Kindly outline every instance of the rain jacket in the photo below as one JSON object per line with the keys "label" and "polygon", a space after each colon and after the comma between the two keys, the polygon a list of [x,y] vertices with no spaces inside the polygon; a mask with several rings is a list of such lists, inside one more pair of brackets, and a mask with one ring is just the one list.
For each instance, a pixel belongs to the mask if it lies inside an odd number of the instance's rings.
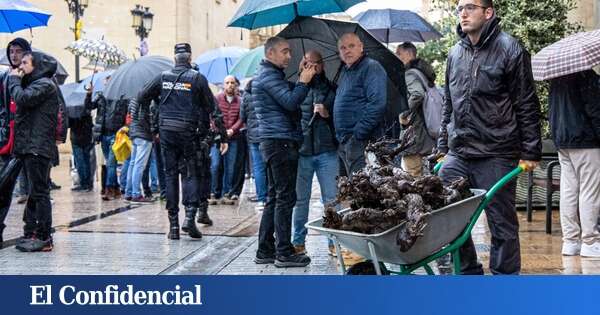
{"label": "rain jacket", "polygon": [[540,106],[535,90],[529,54],[514,38],[501,31],[498,18],[494,17],[484,25],[480,41],[474,46],[459,25],[457,30],[461,39],[451,50],[447,59],[445,102],[438,148],[441,152],[451,151],[463,158],[503,157],[508,158],[519,158],[527,160],[541,160],[541,149]]}
{"label": "rain jacket", "polygon": [[[326,152],[335,151],[337,148],[337,142],[335,138],[335,132],[333,126],[333,107],[335,96],[335,88],[327,79],[323,73],[314,77],[309,86],[310,89],[307,96],[301,105],[302,117],[301,122],[304,139],[299,151],[300,154],[309,156],[316,155]],[[330,114],[329,118],[323,118],[317,114],[310,127],[309,124],[313,116],[314,104],[323,104]]]}
{"label": "rain jacket", "polygon": [[252,90],[252,85],[253,81],[252,80],[248,82],[244,91],[240,112],[240,116],[242,121],[246,126],[246,130],[247,138],[249,143],[258,143],[260,142],[258,130],[258,119],[254,108]]}
{"label": "rain jacket", "polygon": [[10,94],[17,104],[17,110],[15,118],[15,141],[14,154],[36,154],[52,160],[59,154],[55,143],[56,139],[56,129],[59,111],[59,100],[58,89],[52,78],[57,69],[57,61],[53,58],[40,52],[33,52],[34,71],[30,75],[25,75],[22,79],[18,76],[10,75],[8,81]]}
{"label": "rain jacket", "polygon": [[151,127],[151,112],[150,107],[140,106],[136,99],[132,99],[129,104],[129,111],[132,120],[130,125],[129,132],[129,136],[131,139],[140,138],[149,141],[153,140],[152,136]]}
{"label": "rain jacket", "polygon": [[578,73],[551,80],[549,99],[549,120],[552,137],[555,145],[558,149],[577,149],[600,148],[600,77],[592,70]]}
{"label": "rain jacket", "polygon": [[405,127],[412,126],[415,134],[415,142],[404,151],[404,154],[409,155],[419,154],[424,155],[430,153],[435,145],[435,140],[427,132],[423,110],[423,106],[427,92],[427,88],[421,80],[419,76],[415,71],[418,71],[429,81],[425,83],[430,88],[435,87],[435,72],[431,65],[421,59],[415,59],[408,64],[405,74],[405,79],[407,88],[409,109],[401,114],[402,120],[406,119],[408,123]]}
{"label": "rain jacket", "polygon": [[259,136],[261,140],[268,139],[273,139],[290,140],[300,142],[303,138],[300,123],[300,105],[308,93],[308,86],[302,82],[294,83],[285,80],[285,76],[284,71],[267,60],[262,60],[259,72],[252,85],[253,104],[257,114],[259,125]]}
{"label": "rain jacket", "polygon": [[96,98],[92,101],[92,93],[87,93],[85,100],[85,106],[89,109],[97,109],[96,118],[93,131],[95,141],[99,142],[102,136],[108,136],[115,135],[118,130],[125,125],[125,119],[128,109],[128,100],[124,99],[113,101],[114,100],[108,101],[101,92],[98,92]]}
{"label": "rain jacket", "polygon": [[361,141],[374,139],[383,134],[382,127],[386,110],[387,96],[387,83],[388,81],[386,72],[379,62],[365,55],[358,61],[350,67],[346,66],[343,67],[338,84],[335,101],[333,114],[337,140],[343,143],[348,136],[352,136],[356,139]]}

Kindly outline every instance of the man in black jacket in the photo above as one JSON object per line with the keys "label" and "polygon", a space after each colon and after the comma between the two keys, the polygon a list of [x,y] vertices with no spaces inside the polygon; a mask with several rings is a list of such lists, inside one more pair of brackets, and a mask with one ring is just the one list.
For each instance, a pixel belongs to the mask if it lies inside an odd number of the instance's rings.
{"label": "man in black jacket", "polygon": [[23,161],[24,167],[29,183],[29,197],[26,208],[24,232],[25,236],[23,241],[17,245],[17,249],[28,252],[39,251],[50,251],[53,247],[51,235],[52,216],[48,182],[52,158],[58,154],[55,139],[59,104],[57,88],[52,79],[57,67],[56,59],[42,53],[34,52],[25,55],[19,69],[13,69],[9,78],[9,90],[17,105],[17,112],[15,120],[15,144],[14,153]]}
{"label": "man in black jacket", "polygon": [[93,123],[91,114],[89,110],[86,109],[80,118],[69,118],[69,122],[70,136],[75,164],[80,181],[78,186],[73,187],[71,191],[91,191],[93,188],[91,169],[90,154],[93,147],[93,137],[92,133]]}
{"label": "man in black jacket", "polygon": [[589,70],[553,79],[551,82],[549,98],[549,122],[553,140],[558,152],[561,169],[560,198],[560,217],[563,239],[562,254],[570,256],[579,254],[583,257],[600,257],[600,233],[598,229],[598,219],[600,211],[600,77],[593,70]]}
{"label": "man in black jacket", "polygon": [[[446,183],[460,177],[468,178],[473,188],[488,189],[502,177],[520,164],[528,170],[535,168],[541,158],[540,106],[535,92],[529,54],[514,38],[501,31],[491,0],[460,0],[456,11],[460,20],[458,31],[461,40],[451,50],[448,57],[446,76],[446,101],[444,108],[438,150],[447,154],[440,175]],[[493,274],[519,274],[521,265],[520,248],[518,231],[519,227],[515,206],[516,183],[513,181],[498,192],[486,209],[486,214],[491,234],[490,269]],[[478,259],[473,242],[470,238],[461,249],[461,273],[466,274],[484,274]]]}
{"label": "man in black jacket", "polygon": [[254,263],[260,264],[275,263],[275,267],[302,267],[310,264],[310,258],[304,254],[296,254],[291,243],[291,224],[293,208],[296,201],[295,187],[298,164],[298,150],[302,137],[300,122],[300,105],[308,93],[308,85],[315,73],[315,66],[304,64],[303,70],[299,76],[299,82],[294,84],[285,80],[284,70],[288,65],[291,58],[290,46],[285,39],[278,37],[271,37],[265,44],[265,55],[266,59],[261,62],[259,73],[253,82],[252,93],[259,124],[260,150],[266,164],[268,183],[268,199],[262,215],[259,232],[259,244]]}
{"label": "man in black jacket", "polygon": [[[196,214],[199,210],[199,193],[202,180],[210,180],[199,176],[204,168],[197,154],[201,149],[201,141],[205,139],[209,132],[211,116],[215,124],[218,132],[222,139],[227,140],[226,133],[220,113],[216,108],[214,97],[208,86],[208,82],[204,76],[191,68],[191,47],[188,43],[175,44],[175,67],[171,70],[162,73],[149,82],[139,94],[137,100],[142,108],[149,108],[150,103],[153,99],[158,105],[156,120],[165,167],[168,218],[170,225],[168,239],[179,239],[179,176],[181,172],[183,183],[183,203],[185,207],[185,220],[181,229],[193,238],[201,238],[202,234],[197,228],[194,221]],[[222,141],[220,150],[222,155],[226,152],[228,147],[226,141]],[[201,215],[208,217],[205,210]]]}

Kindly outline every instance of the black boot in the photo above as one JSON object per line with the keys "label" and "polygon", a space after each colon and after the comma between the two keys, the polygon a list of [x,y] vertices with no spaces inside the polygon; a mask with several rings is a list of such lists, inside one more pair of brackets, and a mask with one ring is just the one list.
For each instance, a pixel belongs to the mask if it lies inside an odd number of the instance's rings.
{"label": "black boot", "polygon": [[198,230],[194,221],[195,216],[197,211],[197,208],[193,207],[186,207],[185,212],[185,219],[182,228],[183,231],[188,233],[190,237],[195,238],[200,238],[202,237],[202,233]]}
{"label": "black boot", "polygon": [[169,228],[168,239],[175,240],[179,240],[180,238],[179,227],[179,223],[178,214],[171,215],[170,213],[168,216],[169,220]]}
{"label": "black boot", "polygon": [[199,208],[198,209],[198,214],[197,223],[199,223],[204,224],[208,226],[212,226],[213,222],[208,215],[207,211],[208,209],[208,202],[204,203],[206,204],[201,204]]}

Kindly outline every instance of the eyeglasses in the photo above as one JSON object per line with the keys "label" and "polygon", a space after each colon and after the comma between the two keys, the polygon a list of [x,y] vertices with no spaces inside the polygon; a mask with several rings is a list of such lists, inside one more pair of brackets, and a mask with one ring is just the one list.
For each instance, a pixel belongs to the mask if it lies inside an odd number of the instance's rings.
{"label": "eyeglasses", "polygon": [[463,10],[463,9],[467,11],[465,12],[470,15],[471,14],[478,8],[487,9],[488,7],[478,5],[474,4],[467,4],[463,6],[458,6],[455,11],[455,13],[458,17],[460,15]]}

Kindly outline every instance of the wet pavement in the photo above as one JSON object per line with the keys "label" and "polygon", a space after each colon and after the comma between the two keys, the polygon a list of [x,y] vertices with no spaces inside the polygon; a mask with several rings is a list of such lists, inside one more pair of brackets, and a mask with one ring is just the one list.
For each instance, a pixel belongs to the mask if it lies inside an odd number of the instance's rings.
{"label": "wet pavement", "polygon": [[[327,255],[327,239],[313,232],[309,233],[306,246],[313,263],[304,268],[276,268],[272,265],[257,265],[252,262],[257,246],[257,235],[260,213],[254,210],[254,204],[246,199],[255,192],[253,182],[248,179],[239,202],[232,206],[224,205],[210,206],[209,213],[214,222],[212,227],[200,226],[204,236],[201,240],[195,240],[182,233],[181,241],[167,240],[166,233],[168,226],[164,202],[157,201],[151,204],[131,205],[121,200],[101,201],[98,187],[92,192],[71,192],[71,179],[68,168],[68,156],[63,154],[60,166],[52,170],[52,177],[63,189],[52,191],[53,205],[54,251],[46,253],[21,253],[13,247],[22,232],[22,217],[24,205],[13,202],[7,220],[4,238],[8,246],[0,250],[0,274],[225,274],[229,275],[252,274],[292,275],[309,274],[339,274],[339,268],[335,259]],[[561,242],[558,212],[554,212],[553,235],[546,235],[544,231],[544,212],[535,212],[533,223],[526,222],[523,213],[518,212],[521,223],[522,271],[527,274],[600,274],[600,259],[583,259],[579,257],[564,257],[560,256]],[[483,216],[474,230],[473,235],[479,255],[486,266],[489,252],[489,232]],[[318,184],[315,184],[311,204],[311,219],[320,216],[323,209],[319,201]]]}

